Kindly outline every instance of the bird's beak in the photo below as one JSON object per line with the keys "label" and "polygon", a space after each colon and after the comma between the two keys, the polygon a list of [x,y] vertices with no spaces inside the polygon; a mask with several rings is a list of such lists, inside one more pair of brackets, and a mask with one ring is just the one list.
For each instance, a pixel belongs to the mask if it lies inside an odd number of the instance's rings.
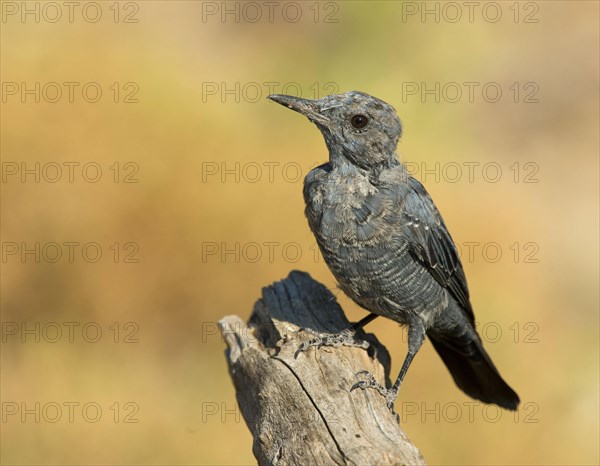
{"label": "bird's beak", "polygon": [[319,101],[292,96],[279,94],[273,94],[268,96],[268,99],[278,103],[306,116],[311,121],[317,124],[327,126],[329,122],[329,118],[322,114]]}

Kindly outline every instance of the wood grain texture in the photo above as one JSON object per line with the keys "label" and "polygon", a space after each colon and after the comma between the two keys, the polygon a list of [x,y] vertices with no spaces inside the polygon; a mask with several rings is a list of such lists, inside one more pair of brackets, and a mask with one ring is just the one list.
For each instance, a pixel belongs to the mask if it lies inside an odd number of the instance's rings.
{"label": "wood grain texture", "polygon": [[294,354],[300,343],[317,335],[336,333],[350,326],[333,295],[306,273],[294,271],[285,279],[263,289],[262,297],[255,305],[251,318],[247,324],[236,316],[227,316],[218,323],[228,348],[226,355],[239,406],[254,439],[253,452],[260,465],[377,465],[400,464],[421,465],[425,464],[419,451],[401,430],[396,417],[386,407],[385,399],[373,390],[349,390],[357,380],[355,373],[366,369],[389,386],[389,354],[373,335],[359,331],[358,338],[369,343],[368,349],[351,346],[311,348],[294,358]]}

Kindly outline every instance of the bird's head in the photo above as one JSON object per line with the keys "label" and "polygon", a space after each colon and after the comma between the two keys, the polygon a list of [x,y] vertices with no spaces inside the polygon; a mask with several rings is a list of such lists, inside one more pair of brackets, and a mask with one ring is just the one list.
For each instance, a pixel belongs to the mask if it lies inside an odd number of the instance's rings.
{"label": "bird's head", "polygon": [[342,157],[354,165],[367,170],[396,163],[395,150],[402,131],[401,123],[393,107],[379,99],[362,92],[352,91],[346,93],[327,96],[316,100],[305,99],[293,96],[277,94],[270,95],[268,98],[276,102],[304,115],[318,127],[323,134],[329,150],[331,162],[335,164]]}

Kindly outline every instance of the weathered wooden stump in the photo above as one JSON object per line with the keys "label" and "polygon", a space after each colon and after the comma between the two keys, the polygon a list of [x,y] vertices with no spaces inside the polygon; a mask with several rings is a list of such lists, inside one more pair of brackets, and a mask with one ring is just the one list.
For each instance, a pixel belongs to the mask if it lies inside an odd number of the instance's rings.
{"label": "weathered wooden stump", "polygon": [[257,301],[248,325],[236,316],[227,316],[218,323],[228,347],[226,355],[241,412],[254,438],[253,452],[260,465],[379,465],[398,464],[423,465],[424,461],[419,451],[401,430],[396,417],[387,408],[384,398],[374,390],[348,390],[357,380],[355,373],[367,369],[381,382],[384,378],[389,387],[389,354],[373,335],[359,332],[358,336],[369,343],[369,349],[348,346],[311,348],[294,358],[294,354],[301,342],[320,334],[337,333],[350,325],[333,295],[322,285],[312,279],[307,273],[294,271],[285,279],[263,289],[262,299]]}

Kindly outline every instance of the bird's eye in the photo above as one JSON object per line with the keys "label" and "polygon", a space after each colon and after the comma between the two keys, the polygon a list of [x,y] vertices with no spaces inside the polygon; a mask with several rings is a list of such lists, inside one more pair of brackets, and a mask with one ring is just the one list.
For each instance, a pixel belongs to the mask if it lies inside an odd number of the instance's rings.
{"label": "bird's eye", "polygon": [[359,114],[357,115],[352,116],[351,121],[352,126],[357,129],[361,129],[367,126],[369,120],[366,116]]}

